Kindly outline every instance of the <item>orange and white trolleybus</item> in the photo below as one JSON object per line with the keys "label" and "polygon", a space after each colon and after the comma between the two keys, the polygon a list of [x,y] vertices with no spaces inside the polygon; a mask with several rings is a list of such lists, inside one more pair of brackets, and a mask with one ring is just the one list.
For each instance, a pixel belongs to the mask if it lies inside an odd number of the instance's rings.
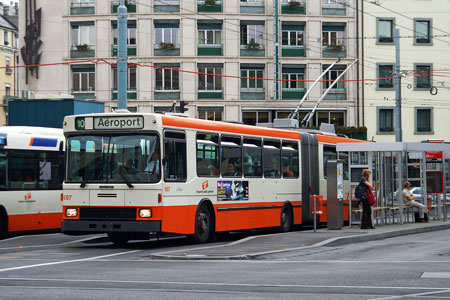
{"label": "orange and white trolleybus", "polygon": [[[313,222],[310,200],[312,194],[320,195],[321,203],[326,203],[326,160],[336,159],[336,142],[362,142],[339,137],[221,122],[208,121],[172,115],[145,113],[104,113],[87,115],[67,116],[64,121],[64,134],[66,138],[66,173],[63,189],[63,213],[62,232],[71,235],[107,233],[112,243],[123,244],[132,239],[147,239],[150,233],[172,233],[192,236],[196,242],[203,243],[213,238],[215,233],[266,227],[279,227],[283,232],[291,230],[293,226]],[[318,207],[322,213],[319,217],[320,223],[326,221],[326,205]],[[348,211],[343,216],[348,221]]]}
{"label": "orange and white trolleybus", "polygon": [[15,233],[36,230],[60,229],[62,216],[62,185],[64,170],[64,137],[62,129],[16,126],[0,127],[0,238],[10,233]]}

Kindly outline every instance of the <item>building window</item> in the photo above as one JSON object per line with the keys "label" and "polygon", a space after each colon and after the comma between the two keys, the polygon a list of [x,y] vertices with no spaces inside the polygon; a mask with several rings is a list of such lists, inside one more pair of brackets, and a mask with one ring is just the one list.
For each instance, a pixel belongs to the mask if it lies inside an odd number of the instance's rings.
{"label": "building window", "polygon": [[377,42],[381,44],[393,44],[394,42],[394,19],[384,19],[378,18],[377,21]]}
{"label": "building window", "polygon": [[416,64],[415,67],[415,88],[418,89],[430,89],[432,86],[432,75],[431,77],[432,66],[428,64]]}
{"label": "building window", "polygon": [[[337,77],[341,75],[345,69],[345,66],[343,69],[340,65],[339,67],[334,67],[325,74],[323,78],[324,82],[323,81],[323,86],[324,90],[328,89],[333,83],[335,80],[336,82]],[[345,81],[343,81],[345,78],[345,74],[338,82],[338,83],[333,86],[330,91],[331,92],[338,92],[336,91],[344,92],[345,90]],[[327,65],[323,67],[326,69]]]}
{"label": "building window", "polygon": [[325,26],[324,24],[322,31],[322,45],[324,49],[333,50],[345,50],[345,39],[344,41],[345,33],[345,27],[336,25],[334,26]]}
{"label": "building window", "polygon": [[392,108],[378,108],[378,132],[381,133],[393,133],[394,131],[394,122],[393,118],[394,114],[394,109]]}
{"label": "building window", "polygon": [[222,69],[224,68],[217,66],[209,66],[211,67],[203,66],[199,66],[198,71],[199,73],[198,78],[199,82],[198,89],[202,91],[208,90],[209,91],[221,91],[222,89]]}
{"label": "building window", "polygon": [[285,90],[293,90],[304,89],[304,68],[291,68],[283,66],[282,69],[282,78],[283,80],[282,85],[282,89]]}
{"label": "building window", "polygon": [[179,72],[175,71],[173,67],[168,67],[170,68],[156,68],[156,84],[155,88],[156,90],[165,91],[177,91],[180,89],[179,86]]}
{"label": "building window", "polygon": [[155,45],[158,47],[163,48],[168,47],[175,48],[179,48],[179,37],[178,39],[179,25],[177,24],[169,24],[155,23]]}
{"label": "building window", "polygon": [[304,45],[304,33],[303,26],[294,26],[282,25],[282,45],[284,46],[299,47],[303,47]]}
{"label": "building window", "polygon": [[381,89],[393,89],[394,87],[393,75],[394,69],[394,65],[392,64],[380,64],[376,67],[378,67],[378,74],[377,78],[379,79],[378,84],[378,88]]}
{"label": "building window", "polygon": [[432,115],[432,109],[430,108],[415,108],[416,120],[416,125],[415,129],[416,133],[430,133],[433,131],[432,122],[433,122]]}
{"label": "building window", "polygon": [[4,30],[4,45],[8,45],[10,44],[10,40],[9,39],[10,33],[8,31]]}
{"label": "building window", "polygon": [[[132,22],[131,24],[130,21],[127,25],[127,33],[128,31],[127,38],[127,46],[136,46],[137,35],[136,24],[137,23]],[[113,28],[113,45],[116,46],[118,45],[118,30],[116,22],[115,24],[114,22],[112,26]]]}
{"label": "building window", "polygon": [[432,40],[431,39],[431,20],[414,20],[414,38],[415,44],[431,44]]}
{"label": "building window", "polygon": [[223,117],[223,107],[198,107],[198,118],[200,119],[216,121],[222,121]]}
{"label": "building window", "polygon": [[72,50],[91,50],[95,48],[95,28],[94,24],[72,24]]}
{"label": "building window", "polygon": [[[222,43],[222,30],[218,28],[217,29],[209,28],[210,29],[204,28],[207,26],[200,26],[200,24],[199,23],[198,36],[198,44],[201,45],[221,45]],[[217,25],[220,26],[222,25]]]}
{"label": "building window", "polygon": [[263,78],[264,74],[263,76],[264,70],[262,69],[242,69],[241,67],[241,90],[258,91],[263,91],[264,89],[264,85],[263,80],[259,80],[256,78]]}
{"label": "building window", "polygon": [[[137,78],[137,70],[135,66],[134,67],[128,68],[127,77],[127,90],[130,91],[136,91],[137,84],[136,86]],[[117,68],[113,68],[113,89],[116,90],[117,90],[118,86],[118,75]]]}
{"label": "building window", "polygon": [[242,114],[242,121],[244,124],[251,125],[255,125],[258,123],[268,123],[272,121],[272,112],[270,111],[244,111]]}
{"label": "building window", "polygon": [[91,68],[84,68],[82,69],[73,69],[73,92],[91,92],[95,91],[95,69]]}
{"label": "building window", "polygon": [[240,45],[245,47],[248,48],[262,48],[264,44],[263,42],[264,38],[263,39],[264,31],[264,25],[262,24],[241,24],[240,27]]}

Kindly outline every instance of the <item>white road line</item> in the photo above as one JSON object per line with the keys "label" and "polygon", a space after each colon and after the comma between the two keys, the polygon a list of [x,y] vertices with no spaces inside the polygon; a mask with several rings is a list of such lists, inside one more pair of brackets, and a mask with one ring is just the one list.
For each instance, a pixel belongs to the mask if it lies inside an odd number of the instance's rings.
{"label": "white road line", "polygon": [[442,279],[450,279],[450,272],[424,272],[421,277],[421,278],[425,278]]}
{"label": "white road line", "polygon": [[61,261],[46,263],[30,265],[0,269],[0,272],[5,272],[18,270],[31,268],[47,266],[70,263],[88,261],[94,260],[111,257],[128,254],[130,254],[142,251],[143,250],[132,250],[134,251],[129,251],[112,254],[106,255],[87,258],[81,259],[71,260]]}
{"label": "white road line", "polygon": [[[94,236],[96,237],[91,237],[82,239],[65,242],[61,243],[51,244],[38,245],[26,246],[20,246],[20,249],[34,248],[43,247],[48,247],[64,245],[69,244],[82,242],[91,240],[96,239],[103,236]],[[0,250],[5,250],[18,249],[19,246],[13,246],[15,247],[10,247],[0,248]]]}
{"label": "white road line", "polygon": [[[402,299],[406,297],[416,297],[433,295],[450,292],[450,289],[438,289],[440,290],[430,292],[418,293],[404,295],[392,296],[380,298],[373,298],[370,300],[387,300],[398,299]],[[448,299],[448,297],[443,298],[446,299]]]}

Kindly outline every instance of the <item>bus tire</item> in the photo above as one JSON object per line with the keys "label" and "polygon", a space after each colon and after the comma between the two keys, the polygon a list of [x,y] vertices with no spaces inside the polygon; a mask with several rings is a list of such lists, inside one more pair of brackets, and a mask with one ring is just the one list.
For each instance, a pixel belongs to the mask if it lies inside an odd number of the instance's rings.
{"label": "bus tire", "polygon": [[293,218],[292,210],[289,204],[285,204],[282,209],[280,220],[280,231],[283,232],[290,232],[292,228]]}
{"label": "bus tire", "polygon": [[118,232],[110,232],[109,234],[108,232],[108,237],[113,244],[120,246],[125,246],[128,242],[130,239],[130,237],[128,233]]}
{"label": "bus tire", "polygon": [[199,244],[206,243],[208,240],[211,234],[212,227],[211,216],[210,210],[208,209],[207,205],[203,204],[201,204],[197,210],[195,218],[195,232],[193,238],[195,243]]}
{"label": "bus tire", "polygon": [[0,239],[2,239],[6,237],[8,232],[8,218],[7,214],[5,210],[1,205],[0,208]]}

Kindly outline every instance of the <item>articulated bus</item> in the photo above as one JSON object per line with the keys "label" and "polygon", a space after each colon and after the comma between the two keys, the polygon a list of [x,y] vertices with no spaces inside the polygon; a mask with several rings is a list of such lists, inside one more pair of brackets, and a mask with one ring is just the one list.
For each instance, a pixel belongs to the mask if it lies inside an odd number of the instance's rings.
{"label": "articulated bus", "polygon": [[[310,201],[311,195],[315,194],[326,199],[326,160],[336,159],[336,142],[363,142],[341,137],[203,120],[171,115],[144,113],[105,113],[65,117],[63,126],[66,139],[66,174],[63,186],[63,213],[62,232],[69,235],[107,233],[112,243],[123,244],[132,239],[145,239],[152,233],[165,233],[189,235],[199,244],[213,239],[215,233],[269,227],[279,227],[283,232],[290,231],[294,225],[311,224],[313,220]],[[326,200],[321,207],[320,223],[326,221]],[[348,221],[348,210],[343,216]]]}
{"label": "articulated bus", "polygon": [[60,229],[62,216],[62,184],[64,173],[64,137],[62,129],[35,127],[7,126],[0,128],[0,237],[4,237],[9,233],[13,233],[36,230]]}

